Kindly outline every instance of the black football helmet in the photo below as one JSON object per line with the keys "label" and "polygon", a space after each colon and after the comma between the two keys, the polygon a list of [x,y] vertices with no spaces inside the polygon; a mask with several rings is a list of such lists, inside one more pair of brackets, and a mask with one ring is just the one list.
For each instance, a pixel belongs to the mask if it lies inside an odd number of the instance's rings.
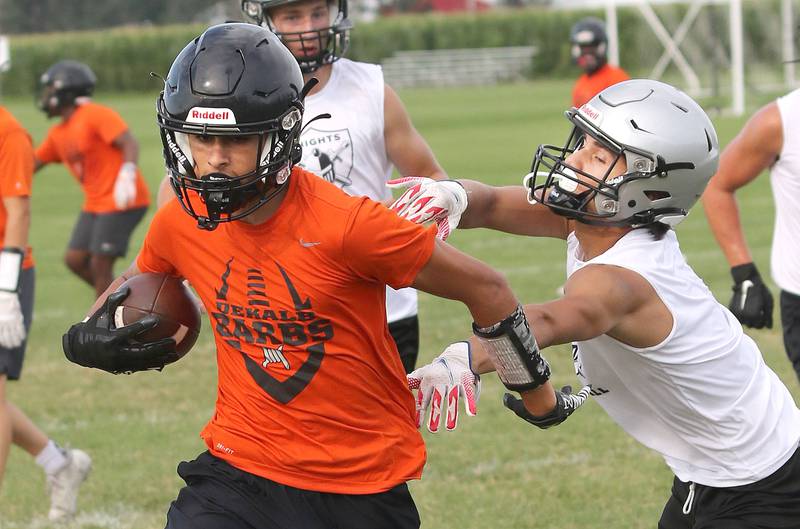
{"label": "black football helmet", "polygon": [[93,93],[97,79],[89,66],[83,63],[71,60],[63,60],[52,65],[39,79],[39,90],[37,96],[37,106],[50,117],[56,116],[64,108],[75,104],[75,100],[79,97],[88,97]]}
{"label": "black football helmet", "polygon": [[[220,223],[240,219],[250,214],[273,198],[286,184],[293,165],[299,161],[301,154],[299,143],[305,91],[301,72],[294,57],[278,38],[265,28],[243,23],[227,23],[211,27],[187,45],[174,60],[157,101],[157,118],[163,145],[163,152],[173,189],[185,211],[196,219],[199,227],[212,230]],[[233,176],[219,173],[197,176],[188,138],[188,134],[220,136],[260,136],[259,147],[254,171],[241,176]]]}
{"label": "black football helmet", "polygon": [[588,73],[593,73],[607,63],[607,56],[608,40],[604,22],[597,17],[585,17],[572,26],[570,34],[571,54],[573,61]]}
{"label": "black football helmet", "polygon": [[[348,16],[347,0],[328,0],[330,12],[330,25],[317,31],[280,33],[276,30],[269,14],[269,10],[276,7],[304,0],[242,0],[241,6],[244,15],[257,24],[267,27],[274,32],[286,43],[300,43],[304,53],[302,57],[296,57],[303,73],[312,73],[324,65],[333,63],[344,55],[349,45],[349,31],[354,27]],[[314,55],[309,55],[305,53],[307,46],[320,50]]]}

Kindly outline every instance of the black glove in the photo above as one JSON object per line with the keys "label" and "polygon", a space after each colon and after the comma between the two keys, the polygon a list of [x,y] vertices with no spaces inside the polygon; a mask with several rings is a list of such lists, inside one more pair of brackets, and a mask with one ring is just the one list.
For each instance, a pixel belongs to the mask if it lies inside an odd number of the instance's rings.
{"label": "black glove", "polygon": [[733,295],[729,304],[729,309],[742,324],[748,327],[759,329],[765,327],[772,329],[773,321],[772,317],[774,302],[773,297],[769,290],[763,282],[758,271],[753,263],[748,263],[731,268],[731,274],[734,280]]}
{"label": "black glove", "polygon": [[72,325],[62,338],[62,343],[65,355],[72,362],[85,367],[92,367],[116,374],[155,369],[160,370],[165,365],[178,359],[175,340],[169,338],[147,343],[136,342],[133,338],[158,325],[158,317],[151,314],[134,323],[118,328],[114,327],[113,316],[118,306],[130,294],[130,289],[126,287],[111,294],[97,311],[85,321]]}
{"label": "black glove", "polygon": [[542,416],[534,416],[526,409],[522,400],[517,398],[509,393],[505,393],[503,399],[504,406],[513,411],[516,415],[529,423],[542,429],[546,429],[560,424],[563,422],[586,401],[590,393],[590,387],[586,386],[573,396],[571,386],[563,386],[560,392],[555,391],[556,401],[556,405],[552,411],[546,415]]}

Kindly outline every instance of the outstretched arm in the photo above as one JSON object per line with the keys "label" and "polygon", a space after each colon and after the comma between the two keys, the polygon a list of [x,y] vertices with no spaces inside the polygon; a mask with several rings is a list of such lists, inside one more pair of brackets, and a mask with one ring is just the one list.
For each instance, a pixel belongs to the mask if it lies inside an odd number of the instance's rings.
{"label": "outstretched arm", "polygon": [[540,204],[532,204],[528,202],[528,190],[521,186],[492,187],[476,181],[462,180],[468,196],[468,205],[461,219],[460,228],[476,228],[483,227],[514,234],[566,239],[570,229],[568,220],[564,217],[555,214],[548,208]]}
{"label": "outstretched arm", "polygon": [[439,237],[444,240],[455,227],[468,228],[488,228],[514,234],[566,239],[572,227],[566,218],[555,214],[541,204],[530,204],[527,190],[522,186],[494,187],[470,180],[436,181],[420,177],[411,177],[389,181],[389,187],[409,187],[390,207],[399,216],[420,224],[436,223],[439,229]]}

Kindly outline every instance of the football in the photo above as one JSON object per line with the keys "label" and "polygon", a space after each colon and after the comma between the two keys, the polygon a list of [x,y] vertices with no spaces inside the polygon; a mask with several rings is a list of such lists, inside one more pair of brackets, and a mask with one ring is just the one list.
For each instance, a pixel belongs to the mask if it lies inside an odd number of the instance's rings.
{"label": "football", "polygon": [[180,357],[184,356],[196,342],[201,326],[200,312],[187,287],[176,277],[160,273],[142,273],[127,280],[120,287],[130,287],[130,293],[117,308],[114,315],[116,328],[136,322],[151,313],[159,317],[159,323],[153,328],[138,336],[137,340],[141,342],[149,342],[171,337],[176,340],[176,349]]}

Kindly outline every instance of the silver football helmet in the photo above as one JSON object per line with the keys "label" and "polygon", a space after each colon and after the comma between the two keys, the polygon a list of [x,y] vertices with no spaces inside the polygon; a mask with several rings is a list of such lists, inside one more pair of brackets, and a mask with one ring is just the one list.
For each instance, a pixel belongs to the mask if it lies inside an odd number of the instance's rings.
{"label": "silver football helmet", "polygon": [[[558,213],[588,224],[595,224],[637,227],[659,222],[673,227],[683,220],[702,193],[707,183],[718,167],[719,145],[714,126],[702,108],[685,93],[668,84],[654,80],[636,79],[614,85],[604,90],[580,108],[571,108],[565,115],[575,125],[564,147],[540,145],[535,156],[531,173],[525,179],[525,185],[529,190],[529,200],[543,203]],[[566,157],[581,147],[587,134],[615,154],[616,158],[604,175],[591,175],[566,163]],[[621,156],[626,160],[627,169],[624,174],[608,179],[611,168]]]}

